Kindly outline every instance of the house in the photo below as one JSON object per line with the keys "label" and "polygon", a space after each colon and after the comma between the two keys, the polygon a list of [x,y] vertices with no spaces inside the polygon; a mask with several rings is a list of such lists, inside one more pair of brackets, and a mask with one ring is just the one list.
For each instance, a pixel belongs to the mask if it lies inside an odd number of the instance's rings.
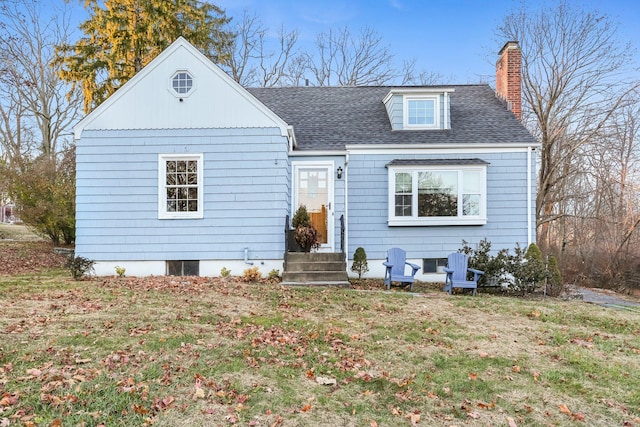
{"label": "house", "polygon": [[349,260],[358,246],[366,249],[371,277],[382,277],[386,250],[396,245],[405,249],[411,261],[423,267],[417,280],[444,280],[438,272],[447,254],[460,248],[463,239],[473,245],[486,237],[496,249],[524,246],[534,241],[535,152],[539,145],[520,122],[520,53],[517,43],[509,41],[501,51],[497,67],[498,96],[488,85],[459,85],[412,87],[296,87],[244,89],[181,37],[78,124],[74,129],[77,147],[76,254],[95,261],[96,275],[114,275],[116,265],[126,268],[126,275],[185,275],[218,276],[223,267],[239,275],[249,266],[258,266],[263,273],[284,268],[286,224],[301,203],[306,205],[319,229],[322,241],[320,252],[345,252]]}

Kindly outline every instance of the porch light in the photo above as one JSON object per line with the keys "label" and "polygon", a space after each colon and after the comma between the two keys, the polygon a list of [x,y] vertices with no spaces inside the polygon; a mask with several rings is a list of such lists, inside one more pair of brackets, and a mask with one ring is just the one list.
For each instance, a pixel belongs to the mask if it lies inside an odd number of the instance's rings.
{"label": "porch light", "polygon": [[340,165],[337,169],[337,178],[340,179],[342,178],[343,173],[343,169]]}

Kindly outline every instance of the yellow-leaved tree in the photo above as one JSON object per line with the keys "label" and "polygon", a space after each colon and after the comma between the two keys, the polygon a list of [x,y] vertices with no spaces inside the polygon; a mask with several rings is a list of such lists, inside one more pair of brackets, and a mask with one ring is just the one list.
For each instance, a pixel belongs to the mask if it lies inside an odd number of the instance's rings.
{"label": "yellow-leaved tree", "polygon": [[229,46],[235,36],[224,29],[229,20],[222,9],[210,3],[197,0],[85,0],[85,6],[89,11],[90,17],[79,26],[85,35],[74,44],[64,44],[57,47],[60,77],[75,87],[81,86],[84,97],[84,112],[90,112],[131,78],[170,44],[181,35],[216,63],[224,64],[228,59]]}

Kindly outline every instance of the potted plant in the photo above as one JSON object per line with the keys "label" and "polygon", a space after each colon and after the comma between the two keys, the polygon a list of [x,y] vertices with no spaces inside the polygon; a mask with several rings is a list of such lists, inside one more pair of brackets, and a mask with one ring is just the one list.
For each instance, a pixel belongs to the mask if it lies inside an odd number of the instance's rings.
{"label": "potted plant", "polygon": [[300,250],[304,252],[308,252],[319,247],[319,238],[318,233],[311,223],[310,218],[305,205],[301,205],[296,212],[292,219],[293,235],[295,241],[299,246]]}

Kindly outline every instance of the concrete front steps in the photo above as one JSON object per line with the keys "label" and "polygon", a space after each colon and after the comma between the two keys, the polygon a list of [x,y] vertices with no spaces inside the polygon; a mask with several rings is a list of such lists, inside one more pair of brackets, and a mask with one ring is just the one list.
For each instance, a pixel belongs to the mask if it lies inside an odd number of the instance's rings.
{"label": "concrete front steps", "polygon": [[287,285],[326,285],[349,286],[348,276],[346,270],[346,264],[345,255],[341,253],[316,253],[289,252],[285,253],[284,270],[282,277],[282,284]]}

